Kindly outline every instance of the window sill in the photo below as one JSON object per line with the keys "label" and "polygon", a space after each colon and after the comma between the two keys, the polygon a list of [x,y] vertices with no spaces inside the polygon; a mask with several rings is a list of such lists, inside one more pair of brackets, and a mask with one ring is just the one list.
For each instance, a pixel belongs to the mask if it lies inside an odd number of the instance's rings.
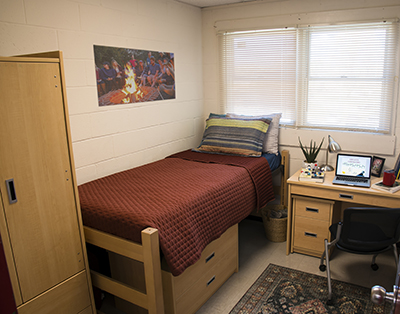
{"label": "window sill", "polygon": [[279,135],[279,146],[290,146],[299,147],[298,137],[300,137],[303,144],[308,147],[311,139],[319,144],[323,137],[325,138],[322,148],[325,149],[327,144],[327,136],[331,135],[336,142],[340,144],[342,151],[374,155],[394,155],[395,149],[396,136],[353,132],[349,131],[336,131],[316,130],[294,129],[281,127]]}

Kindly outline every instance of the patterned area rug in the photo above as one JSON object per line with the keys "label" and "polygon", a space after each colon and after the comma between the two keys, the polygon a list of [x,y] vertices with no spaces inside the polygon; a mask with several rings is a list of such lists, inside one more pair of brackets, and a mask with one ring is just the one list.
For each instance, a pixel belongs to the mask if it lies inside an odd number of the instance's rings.
{"label": "patterned area rug", "polygon": [[230,314],[263,314],[276,313],[311,314],[328,313],[332,314],[369,313],[390,313],[391,306],[388,304],[380,306],[373,304],[370,300],[370,288],[363,287],[335,280],[332,280],[332,289],[334,297],[332,306],[326,305],[327,295],[327,278],[322,276],[315,275],[271,264],[270,264],[246,293],[230,312]]}

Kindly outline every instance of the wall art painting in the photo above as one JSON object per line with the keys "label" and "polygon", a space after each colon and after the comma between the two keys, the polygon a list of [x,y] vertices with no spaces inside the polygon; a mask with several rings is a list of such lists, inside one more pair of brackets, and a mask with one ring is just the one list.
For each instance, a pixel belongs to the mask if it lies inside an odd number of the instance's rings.
{"label": "wall art painting", "polygon": [[97,83],[98,100],[99,106],[103,106],[125,104],[171,99],[175,99],[175,80],[174,53],[167,52],[143,50],[126,48],[120,48],[94,45],[94,55]]}

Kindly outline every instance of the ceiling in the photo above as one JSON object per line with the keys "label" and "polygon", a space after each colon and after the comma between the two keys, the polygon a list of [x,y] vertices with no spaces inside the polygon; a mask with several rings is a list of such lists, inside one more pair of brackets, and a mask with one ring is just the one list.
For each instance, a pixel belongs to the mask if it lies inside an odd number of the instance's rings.
{"label": "ceiling", "polygon": [[209,7],[222,5],[240,3],[254,1],[258,1],[256,0],[176,0],[179,2],[184,3],[195,6],[200,8],[204,8]]}

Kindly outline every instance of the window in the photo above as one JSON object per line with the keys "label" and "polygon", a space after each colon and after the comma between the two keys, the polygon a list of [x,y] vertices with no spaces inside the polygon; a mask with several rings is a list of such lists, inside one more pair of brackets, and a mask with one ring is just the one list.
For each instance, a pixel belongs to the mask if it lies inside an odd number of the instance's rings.
{"label": "window", "polygon": [[352,130],[377,133],[390,133],[395,105],[395,77],[397,73],[396,59],[397,49],[397,22],[382,22],[345,25],[313,26],[242,32],[223,33],[220,38],[221,91],[223,111],[241,114],[256,115],[277,112],[283,112],[281,124],[302,128],[315,128],[335,130]]}

